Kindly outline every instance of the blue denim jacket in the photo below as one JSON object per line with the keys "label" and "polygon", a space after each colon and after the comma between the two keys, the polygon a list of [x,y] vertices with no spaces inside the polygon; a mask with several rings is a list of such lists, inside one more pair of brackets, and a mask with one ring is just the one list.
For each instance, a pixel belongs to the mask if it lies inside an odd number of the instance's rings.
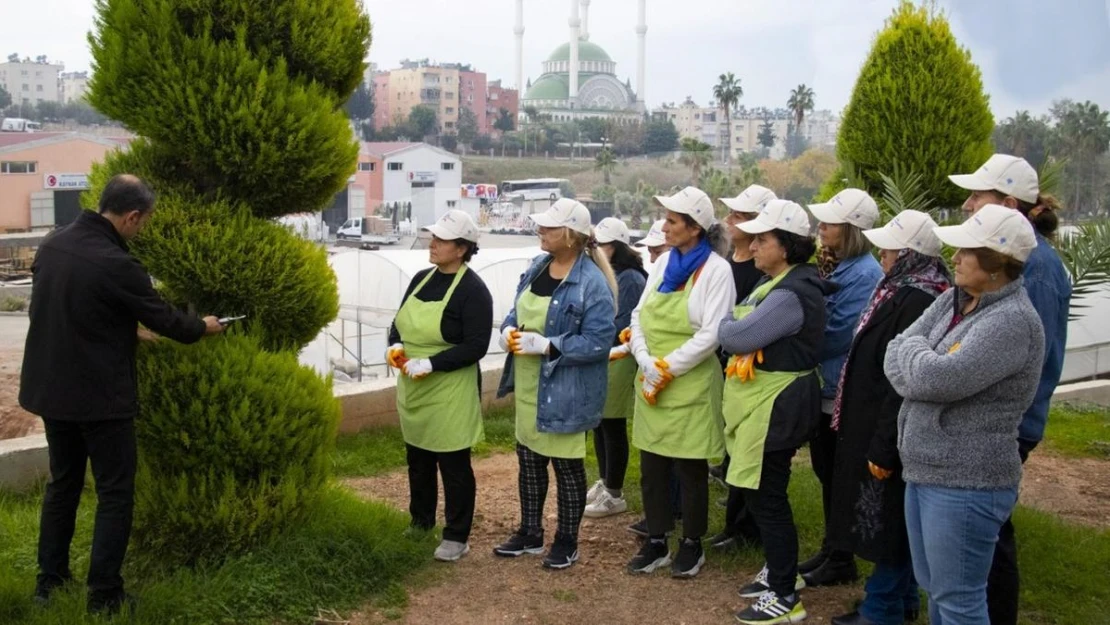
{"label": "blue denim jacket", "polygon": [[[600,424],[607,393],[609,351],[615,331],[615,308],[612,293],[602,272],[592,260],[582,254],[568,275],[553,293],[544,333],[558,353],[557,357],[543,356],[539,386],[537,429],[541,432],[566,434],[590,431]],[[551,255],[544,254],[535,258],[517,286],[515,301],[552,259]],[[514,390],[513,355],[508,353],[497,395],[503,397]],[[501,327],[517,326],[515,305],[506,317]]]}
{"label": "blue denim jacket", "polygon": [[1045,359],[1034,401],[1024,415],[1019,427],[1019,439],[1034,446],[1042,440],[1049,412],[1051,397],[1060,379],[1064,360],[1071,289],[1069,276],[1061,260],[1050,242],[1038,234],[1038,245],[1025,264],[1023,274],[1027,294],[1042,322],[1045,335]]}
{"label": "blue denim jacket", "polygon": [[823,380],[822,397],[828,399],[835,398],[841,372],[851,346],[858,321],[872,294],[884,274],[880,265],[869,252],[856,257],[842,261],[828,279],[841,288],[825,298],[826,324],[820,367]]}

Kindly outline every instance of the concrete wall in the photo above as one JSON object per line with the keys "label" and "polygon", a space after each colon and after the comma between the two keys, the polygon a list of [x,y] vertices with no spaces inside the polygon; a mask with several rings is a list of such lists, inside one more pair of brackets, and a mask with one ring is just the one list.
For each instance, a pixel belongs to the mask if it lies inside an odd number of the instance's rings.
{"label": "concrete wall", "polygon": [[[399,423],[395,405],[395,378],[340,386],[334,395],[341,401],[343,418],[339,430],[343,433],[353,433],[376,428],[397,426]],[[22,438],[0,441],[0,489],[17,490],[32,487],[48,474],[48,460],[45,436],[41,434]],[[1110,381],[1097,381],[1061,386],[1054,395],[1054,401],[1094,403],[1110,407]],[[509,404],[511,397],[498,401],[494,397],[502,369],[498,366],[483,367],[482,398],[484,408]]]}

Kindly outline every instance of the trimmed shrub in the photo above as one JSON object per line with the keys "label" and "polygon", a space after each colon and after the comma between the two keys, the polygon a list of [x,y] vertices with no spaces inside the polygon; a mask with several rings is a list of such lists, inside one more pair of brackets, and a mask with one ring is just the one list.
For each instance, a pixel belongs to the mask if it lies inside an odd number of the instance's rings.
{"label": "trimmed shrub", "polygon": [[127,172],[144,178],[158,193],[157,208],[148,226],[131,246],[169,300],[203,314],[248,315],[225,336],[184,347],[164,341],[142,349],[138,374],[142,417],[139,422],[140,470],[136,499],[136,546],[167,562],[211,561],[246,550],[286,529],[314,499],[328,478],[327,453],[334,440],[339,414],[330,383],[297,363],[297,353],[338,314],[337,284],[324,250],[271,220],[284,214],[322,210],[354,171],[358,148],[341,107],[361,79],[370,26],[358,0],[97,0],[96,30],[90,37],[95,69],[88,98],[97,108],[143,136],[94,169],[84,203],[90,209],[110,176]]}
{"label": "trimmed shrub", "polygon": [[165,339],[140,350],[138,372],[141,414],[136,423],[141,458],[136,510],[136,545],[177,561],[192,563],[208,555],[238,552],[271,537],[299,515],[329,478],[329,458],[340,416],[339,403],[332,397],[330,380],[321,379],[314,371],[299,364],[293,352],[272,353],[260,349],[255,338],[230,335],[183,347]]}
{"label": "trimmed shrub", "polygon": [[843,169],[828,180],[821,193],[823,200],[840,190],[846,171],[857,170],[873,196],[882,192],[881,172],[890,172],[897,166],[925,174],[924,188],[942,206],[959,205],[967,194],[950,183],[947,174],[973,172],[992,154],[993,119],[979,69],[972,63],[969,51],[959,46],[944,17],[906,0],[896,9],[878,36],[862,69],[842,122],[837,143],[837,154]]}

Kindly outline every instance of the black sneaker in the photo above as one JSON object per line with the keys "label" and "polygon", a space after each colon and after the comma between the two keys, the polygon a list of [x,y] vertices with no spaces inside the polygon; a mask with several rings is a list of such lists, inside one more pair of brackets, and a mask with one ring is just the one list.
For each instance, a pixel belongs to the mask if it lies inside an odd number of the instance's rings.
{"label": "black sneaker", "polygon": [[812,557],[798,564],[798,569],[799,573],[804,575],[815,570],[825,563],[825,562],[829,557],[830,551],[824,546],[822,546],[821,550]]}
{"label": "black sneaker", "polygon": [[545,568],[559,570],[568,568],[574,564],[579,558],[576,542],[556,538],[550,551],[543,560],[541,565]]}
{"label": "black sneaker", "polygon": [[646,517],[626,527],[626,530],[642,538],[648,538],[649,536]]}
{"label": "black sneaker", "polygon": [[792,623],[799,623],[808,617],[798,594],[794,593],[788,597],[780,597],[771,590],[760,597],[755,604],[737,613],[735,617],[738,622],[748,625],[770,625]]}
{"label": "black sneaker", "polygon": [[493,551],[496,556],[505,557],[518,557],[527,554],[535,555],[544,553],[543,533],[531,534],[518,529],[507,541],[495,547]]}
{"label": "black sneaker", "polygon": [[737,538],[729,532],[723,531],[708,539],[708,544],[711,549],[718,550],[725,550],[735,546],[738,544]]}
{"label": "black sneaker", "polygon": [[802,575],[807,587],[834,586],[851,584],[856,582],[858,578],[858,571],[854,559],[844,561],[834,560],[830,558],[823,565],[812,571]]}
{"label": "black sneaker", "polygon": [[629,563],[627,567],[630,573],[649,574],[660,568],[664,567],[671,563],[670,553],[666,540],[645,540],[639,552]]}
{"label": "black sneaker", "polygon": [[92,591],[90,592],[87,599],[87,611],[91,614],[98,614],[106,616],[114,616],[120,612],[125,608],[133,608],[138,600],[133,596],[121,590],[107,593]]}
{"label": "black sneaker", "polygon": [[700,539],[683,538],[680,542],[678,553],[672,565],[672,577],[679,578],[691,578],[697,575],[700,570],[705,563],[705,556]]}
{"label": "black sneaker", "polygon": [[70,578],[59,578],[51,576],[41,578],[37,581],[33,597],[34,603],[41,607],[48,607],[52,594],[57,590],[68,584],[71,580]]}
{"label": "black sneaker", "polygon": [[[743,598],[758,598],[770,591],[770,587],[768,583],[769,570],[766,564],[754,578],[752,582],[740,588],[738,591],[739,596]],[[804,579],[801,575],[797,575],[795,582],[795,591],[800,591],[806,587]]]}

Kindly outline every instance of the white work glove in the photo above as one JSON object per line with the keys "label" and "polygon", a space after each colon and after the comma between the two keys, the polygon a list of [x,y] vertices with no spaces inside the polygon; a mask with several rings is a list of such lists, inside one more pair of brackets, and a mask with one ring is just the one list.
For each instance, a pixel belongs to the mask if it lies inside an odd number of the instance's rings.
{"label": "white work glove", "polygon": [[648,373],[655,370],[655,360],[649,353],[643,352],[633,352],[641,374],[646,377]]}
{"label": "white work glove", "polygon": [[518,332],[514,340],[514,354],[519,355],[543,355],[547,354],[551,341],[538,333],[525,331],[527,332]]}
{"label": "white work glove", "polygon": [[432,364],[430,359],[411,359],[404,363],[403,368],[404,373],[413,379],[420,379],[430,374],[433,370]]}
{"label": "white work glove", "polygon": [[502,351],[507,352],[511,351],[510,348],[510,337],[512,333],[516,332],[516,328],[512,326],[507,326],[502,331],[499,338],[499,346]]}
{"label": "white work glove", "polygon": [[400,369],[403,365],[405,360],[405,353],[403,344],[399,343],[390,346],[387,351],[386,360],[390,367],[396,368]]}
{"label": "white work glove", "polygon": [[623,344],[619,346],[611,348],[609,356],[609,360],[610,362],[622,359],[628,357],[630,354],[630,344]]}
{"label": "white work glove", "polygon": [[656,393],[656,389],[655,385],[648,380],[645,375],[642,384],[642,392],[645,397],[655,395]]}
{"label": "white work glove", "polygon": [[640,368],[646,382],[651,384],[654,388],[661,388],[664,382],[664,374],[657,364],[658,361],[653,360],[648,368]]}

